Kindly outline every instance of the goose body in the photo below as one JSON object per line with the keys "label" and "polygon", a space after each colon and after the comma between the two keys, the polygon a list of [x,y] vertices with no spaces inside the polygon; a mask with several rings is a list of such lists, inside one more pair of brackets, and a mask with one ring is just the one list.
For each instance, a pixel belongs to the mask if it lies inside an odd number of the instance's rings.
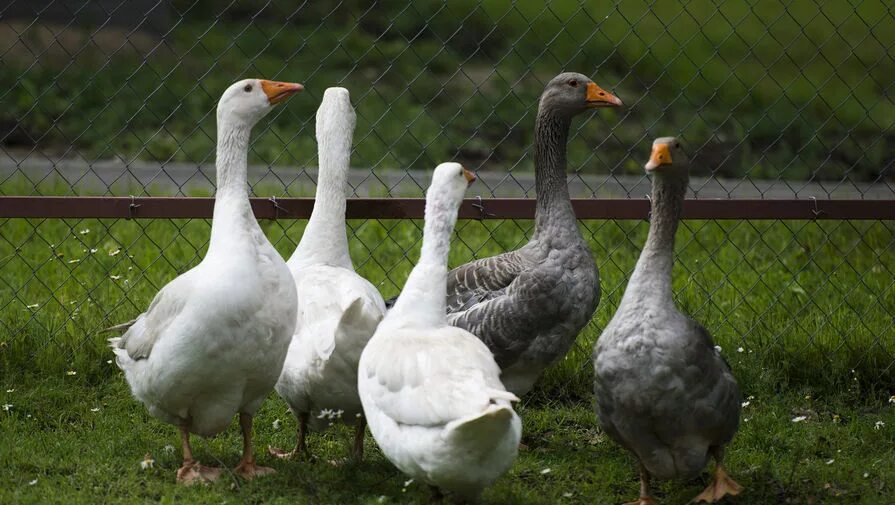
{"label": "goose body", "polygon": [[209,248],[201,263],[164,286],[122,337],[109,340],[117,360],[133,393],[154,416],[181,429],[184,447],[184,466],[177,474],[182,482],[215,478],[219,471],[200,466],[192,458],[189,446],[189,432],[208,437],[222,432],[238,413],[247,445],[239,470],[246,478],[266,471],[254,465],[251,449],[251,418],[276,383],[295,324],[296,291],[286,264],[261,231],[249,204],[246,181],[246,156],[251,128],[276,103],[301,89],[300,85],[250,79],[234,84],[224,93],[218,105],[217,189]]}
{"label": "goose body", "polygon": [[594,354],[596,407],[600,422],[607,434],[637,457],[641,465],[642,486],[639,504],[654,504],[649,492],[649,478],[690,478],[700,474],[711,455],[718,461],[715,481],[697,500],[715,501],[726,493],[737,494],[740,487],[725,475],[722,462],[724,447],[730,442],[738,428],[741,397],[740,389],[729,367],[715,346],[707,330],[677,309],[672,298],[671,284],[674,238],[687,184],[687,168],[685,158],[674,138],[656,139],[648,171],[653,172],[652,213],[649,235],[618,309],[595,345]]}
{"label": "goose body", "polygon": [[471,262],[456,268],[448,274],[447,307],[449,323],[477,335],[486,343],[502,370],[501,380],[517,396],[527,393],[546,368],[566,354],[585,325],[590,321],[600,299],[599,273],[590,248],[581,235],[571,204],[566,179],[566,144],[572,117],[588,109],[622,104],[619,99],[601,89],[584,75],[564,72],[550,81],[540,99],[535,136],[535,166],[537,207],[534,233],[530,241],[520,249],[500,255]]}
{"label": "goose body", "polygon": [[521,434],[521,422],[510,404],[518,398],[505,389],[500,380],[500,370],[488,348],[474,335],[463,329],[448,325],[445,313],[446,266],[451,236],[466,185],[464,174],[471,180],[472,176],[456,163],[444,163],[436,169],[427,197],[424,235],[421,255],[393,309],[387,313],[361,356],[358,385],[365,414],[373,435],[386,457],[407,475],[444,491],[453,493],[472,500],[510,467],[516,455]]}
{"label": "goose body", "polygon": [[[296,288],[299,293],[296,328],[276,390],[297,416],[300,424],[297,451],[303,450],[307,426],[324,428],[336,420],[357,425],[358,432],[353,450],[356,457],[361,455],[364,426],[361,403],[357,391],[357,368],[361,353],[385,313],[383,298],[375,287],[355,272],[349,255],[345,224],[345,195],[352,138],[356,120],[347,89],[331,88],[326,91],[317,115],[317,131],[320,166],[317,194],[311,218],[300,243],[288,263]],[[280,457],[294,454],[273,450]]]}

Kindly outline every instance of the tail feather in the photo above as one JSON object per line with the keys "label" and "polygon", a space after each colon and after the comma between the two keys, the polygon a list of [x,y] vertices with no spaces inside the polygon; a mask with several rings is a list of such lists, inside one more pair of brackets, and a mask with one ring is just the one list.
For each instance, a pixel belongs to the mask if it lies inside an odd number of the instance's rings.
{"label": "tail feather", "polygon": [[126,330],[133,326],[139,318],[139,316],[134,319],[124,323],[119,324],[106,328],[99,330],[100,333],[110,332],[117,331]]}
{"label": "tail feather", "polygon": [[516,415],[511,406],[506,404],[493,404],[479,414],[454,421],[448,424],[446,428],[451,437],[460,439],[464,442],[484,448],[491,446],[499,442],[509,429]]}

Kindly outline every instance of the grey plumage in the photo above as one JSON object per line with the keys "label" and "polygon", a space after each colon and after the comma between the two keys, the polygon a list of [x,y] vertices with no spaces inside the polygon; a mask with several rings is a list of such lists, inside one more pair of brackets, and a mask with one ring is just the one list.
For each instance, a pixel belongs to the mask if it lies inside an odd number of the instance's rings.
{"label": "grey plumage", "polygon": [[[718,460],[722,480],[727,478],[721,466],[724,446],[729,443],[738,429],[741,404],[741,392],[730,368],[716,348],[707,330],[677,309],[672,298],[671,283],[674,240],[688,179],[683,153],[670,150],[677,165],[665,164],[653,175],[652,219],[648,238],[616,313],[599,338],[594,349],[596,411],[604,431],[618,443],[635,454],[648,474],[660,478],[688,478],[701,473],[711,455]],[[732,481],[723,481],[727,493],[736,494],[738,486]],[[643,476],[646,490],[649,485],[649,476]],[[674,139],[658,139],[662,141],[677,143]]]}
{"label": "grey plumage", "polygon": [[449,322],[478,336],[490,348],[502,370],[501,378],[507,389],[518,395],[526,393],[547,366],[563,357],[570,348],[581,329],[588,323],[598,304],[600,296],[599,275],[592,253],[580,233],[570,201],[566,179],[566,144],[572,117],[589,108],[621,105],[620,100],[602,90],[581,74],[564,72],[550,81],[540,99],[535,136],[535,162],[537,205],[535,230],[531,241],[518,250],[468,263],[452,270],[448,275],[447,304]]}

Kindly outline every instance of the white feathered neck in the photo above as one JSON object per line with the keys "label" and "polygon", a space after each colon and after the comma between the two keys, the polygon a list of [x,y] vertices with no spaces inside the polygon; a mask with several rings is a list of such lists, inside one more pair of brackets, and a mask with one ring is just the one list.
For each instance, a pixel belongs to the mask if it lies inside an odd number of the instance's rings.
{"label": "white feathered neck", "polygon": [[455,198],[439,184],[433,184],[429,189],[426,197],[425,220],[420,258],[410,275],[401,293],[394,306],[387,314],[384,322],[390,319],[399,320],[404,323],[434,327],[447,325],[446,304],[447,265],[451,238],[457,219],[457,214],[463,197]]}
{"label": "white feathered neck", "polygon": [[218,114],[217,129],[216,172],[216,190],[210,241],[208,255],[212,254],[220,248],[224,250],[232,248],[234,243],[247,243],[247,241],[234,242],[232,237],[256,230],[260,230],[250,205],[247,187],[247,153],[252,126],[223,112]]}
{"label": "white feathered neck", "polygon": [[323,264],[353,269],[348,247],[345,219],[347,179],[352,142],[356,119],[347,90],[343,88],[328,88],[325,93],[316,115],[316,136],[318,144],[318,180],[314,205],[310,219],[299,244],[287,263],[293,268],[314,264]]}

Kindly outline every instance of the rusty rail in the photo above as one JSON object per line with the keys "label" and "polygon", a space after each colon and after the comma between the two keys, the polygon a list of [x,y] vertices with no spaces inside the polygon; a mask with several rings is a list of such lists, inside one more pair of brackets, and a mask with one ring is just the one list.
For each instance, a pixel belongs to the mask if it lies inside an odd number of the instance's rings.
{"label": "rusty rail", "polygon": [[[212,218],[214,198],[178,197],[77,197],[1,196],[0,201],[0,218],[135,218],[139,219]],[[895,200],[826,200],[804,199],[770,200],[750,199],[688,199],[684,206],[684,219],[776,219],[797,220],[828,219],[895,220]],[[347,217],[351,219],[418,219],[423,217],[424,200],[417,198],[354,198],[348,200]],[[460,211],[461,219],[532,219],[535,212],[535,200],[511,198],[465,199]],[[573,205],[578,219],[644,219],[648,217],[649,201],[645,199],[573,199]],[[308,219],[315,201],[310,198],[289,198],[277,199],[251,198],[251,204],[258,219]]]}

